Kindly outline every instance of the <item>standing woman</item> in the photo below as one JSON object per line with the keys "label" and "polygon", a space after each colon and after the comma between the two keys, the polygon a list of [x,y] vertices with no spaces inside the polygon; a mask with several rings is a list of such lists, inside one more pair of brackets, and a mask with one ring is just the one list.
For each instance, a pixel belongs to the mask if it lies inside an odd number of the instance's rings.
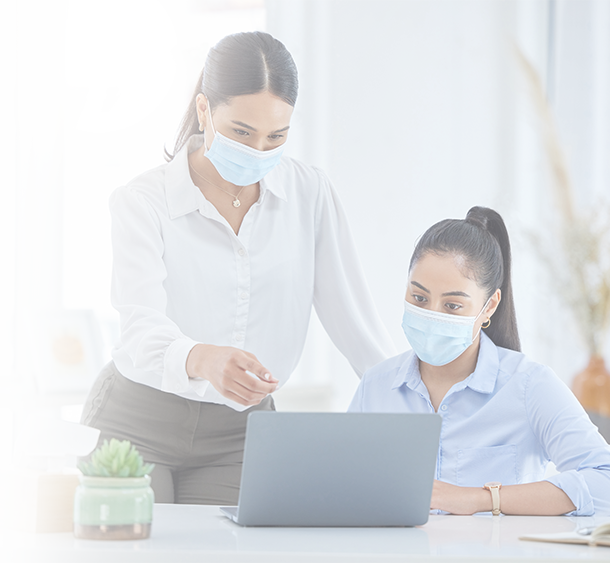
{"label": "standing woman", "polygon": [[331,182],[320,170],[282,155],[297,95],[298,83],[295,63],[283,44],[264,32],[249,32],[227,36],[211,49],[168,162],[139,176],[114,192],[111,198],[113,261],[112,302],[120,314],[121,337],[110,362],[96,380],[83,412],[83,423],[101,429],[100,440],[113,437],[132,440],[147,462],[156,463],[151,479],[157,502],[232,504],[237,502],[247,415],[251,410],[274,410],[271,393],[284,384],[297,364],[303,348],[312,305],[332,340],[359,375],[394,352],[393,344],[376,311],[363,275],[345,215]]}

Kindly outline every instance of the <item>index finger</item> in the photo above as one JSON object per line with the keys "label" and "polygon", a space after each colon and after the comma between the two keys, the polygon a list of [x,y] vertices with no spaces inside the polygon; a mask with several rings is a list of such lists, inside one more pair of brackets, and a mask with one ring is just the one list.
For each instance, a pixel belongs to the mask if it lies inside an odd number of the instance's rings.
{"label": "index finger", "polygon": [[254,376],[265,382],[276,384],[280,382],[272,376],[268,369],[263,366],[258,360],[255,356],[249,357],[245,356],[243,364],[242,362],[238,362],[238,366],[249,374]]}
{"label": "index finger", "polygon": [[277,384],[269,381],[262,380],[257,376],[246,370],[242,371],[243,375],[235,379],[237,383],[249,391],[255,393],[260,393],[266,395],[274,392],[277,388]]}

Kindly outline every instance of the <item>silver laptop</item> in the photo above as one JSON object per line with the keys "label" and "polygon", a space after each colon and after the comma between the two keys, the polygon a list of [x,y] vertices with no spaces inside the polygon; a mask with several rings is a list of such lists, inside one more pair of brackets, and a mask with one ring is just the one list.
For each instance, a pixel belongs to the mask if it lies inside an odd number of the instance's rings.
{"label": "silver laptop", "polygon": [[240,493],[237,507],[222,507],[220,511],[238,524],[248,526],[410,526],[425,524],[428,519],[442,418],[436,414],[318,413],[285,413],[257,411],[249,414],[247,427]]}

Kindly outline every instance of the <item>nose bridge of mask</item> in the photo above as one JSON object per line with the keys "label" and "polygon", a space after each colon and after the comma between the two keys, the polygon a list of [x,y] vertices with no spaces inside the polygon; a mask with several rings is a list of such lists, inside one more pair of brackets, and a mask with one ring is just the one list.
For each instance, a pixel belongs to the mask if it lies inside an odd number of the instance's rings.
{"label": "nose bridge of mask", "polygon": [[215,139],[218,139],[217,143],[225,146],[239,153],[244,160],[243,164],[247,164],[253,166],[258,166],[263,165],[267,162],[273,161],[279,155],[281,155],[284,149],[284,145],[275,148],[267,151],[262,151],[254,148],[224,136],[220,132],[216,132]]}
{"label": "nose bridge of mask", "polygon": [[460,326],[469,325],[475,322],[477,317],[471,316],[464,316],[456,315],[425,309],[412,304],[405,300],[405,310],[407,311],[416,317],[429,321],[433,321],[438,324],[443,324],[449,326]]}
{"label": "nose bridge of mask", "polygon": [[423,317],[441,322],[445,322],[450,324],[461,325],[473,323],[479,318],[491,300],[491,295],[483,306],[479,313],[475,316],[468,316],[454,315],[437,311],[427,310],[412,304],[405,300],[405,307],[417,315]]}
{"label": "nose bridge of mask", "polygon": [[[249,165],[254,166],[260,165],[260,161],[270,161],[283,153],[285,143],[273,149],[266,151],[259,150],[229,138],[223,135],[216,130],[213,121],[211,108],[208,102],[208,108],[211,127],[218,144],[224,145],[242,154],[242,157],[245,157]],[[271,164],[268,166],[273,167],[275,163]]]}

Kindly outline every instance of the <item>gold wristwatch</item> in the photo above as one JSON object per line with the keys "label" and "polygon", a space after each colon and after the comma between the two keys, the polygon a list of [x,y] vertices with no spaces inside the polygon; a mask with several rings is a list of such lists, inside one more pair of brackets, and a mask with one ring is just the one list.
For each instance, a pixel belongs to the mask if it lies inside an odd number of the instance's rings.
{"label": "gold wristwatch", "polygon": [[490,491],[492,499],[492,515],[496,516],[500,515],[500,489],[503,485],[499,482],[488,482],[482,487]]}

